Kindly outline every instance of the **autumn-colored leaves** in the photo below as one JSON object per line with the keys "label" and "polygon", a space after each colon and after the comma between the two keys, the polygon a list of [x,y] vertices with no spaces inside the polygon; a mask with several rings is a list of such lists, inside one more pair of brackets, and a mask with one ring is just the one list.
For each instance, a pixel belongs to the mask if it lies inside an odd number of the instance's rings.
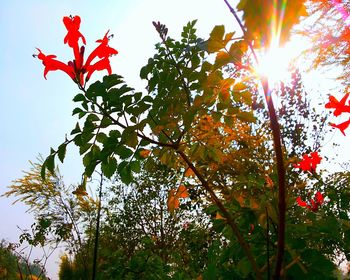
{"label": "autumn-colored leaves", "polygon": [[[181,184],[177,189],[172,189],[169,191],[167,203],[168,209],[170,213],[173,213],[175,209],[178,209],[180,205],[180,199],[188,198],[189,196],[187,189],[185,185]],[[189,177],[194,176],[194,173],[192,169],[191,168],[187,168],[184,174],[184,177]]]}
{"label": "autumn-colored leaves", "polygon": [[177,188],[179,189],[171,189],[169,192],[167,203],[169,212],[173,213],[175,209],[179,208],[180,202],[179,200],[182,198],[188,198],[189,196],[187,190],[187,188],[183,185],[181,185]]}

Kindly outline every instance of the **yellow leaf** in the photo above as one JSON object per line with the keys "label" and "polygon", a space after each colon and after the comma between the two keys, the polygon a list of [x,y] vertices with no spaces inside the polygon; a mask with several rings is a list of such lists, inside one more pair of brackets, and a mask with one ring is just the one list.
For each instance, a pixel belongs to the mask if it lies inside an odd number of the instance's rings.
{"label": "yellow leaf", "polygon": [[77,189],[72,192],[74,194],[78,196],[87,196],[88,194],[86,191],[85,187],[83,185],[79,185]]}

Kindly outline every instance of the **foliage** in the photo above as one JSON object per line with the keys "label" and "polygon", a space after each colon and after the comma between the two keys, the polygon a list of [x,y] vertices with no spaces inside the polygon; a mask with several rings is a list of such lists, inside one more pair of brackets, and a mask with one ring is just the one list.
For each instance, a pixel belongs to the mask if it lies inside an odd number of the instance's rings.
{"label": "foliage", "polygon": [[1,239],[0,246],[0,279],[9,280],[15,280],[19,279],[28,280],[36,280],[34,279],[43,280],[47,280],[44,269],[36,259],[33,263],[29,261],[29,256],[22,255],[22,252],[17,250],[17,244],[8,243]]}
{"label": "foliage", "polygon": [[[97,204],[91,197],[84,195],[86,185],[79,185],[75,190],[72,186],[66,187],[58,169],[53,173],[49,173],[44,180],[41,176],[41,171],[42,161],[39,157],[39,163],[31,163],[31,167],[30,171],[25,172],[23,177],[14,181],[13,185],[9,186],[9,190],[2,196],[14,196],[18,197],[15,203],[22,202],[28,206],[28,211],[34,214],[35,221],[32,225],[30,230],[24,230],[20,237],[20,243],[28,242],[29,246],[39,246],[43,248],[48,245],[51,251],[49,255],[63,242],[69,251],[76,252],[82,247],[84,242],[83,233],[91,228],[94,224]],[[88,261],[88,254],[82,254],[81,250],[80,256],[82,264],[86,265]]]}
{"label": "foliage", "polygon": [[4,241],[3,239],[0,244],[0,265],[1,263],[0,272],[0,279],[5,279],[12,280],[17,279],[16,275],[17,271],[16,266],[17,268],[17,260],[14,254],[9,250]]}
{"label": "foliage", "polygon": [[[90,70],[83,67],[83,48],[79,48],[78,41],[82,36],[79,31],[80,17],[63,18],[68,31],[67,37],[76,59],[62,68],[51,65],[52,56],[39,55],[47,70],[63,70],[77,83],[81,91],[72,100],[77,104],[72,113],[79,118],[76,126],[57,149],[52,149],[45,161],[16,183],[6,195],[20,195],[35,213],[38,221],[33,227],[34,237],[24,236],[34,244],[43,244],[48,233],[53,233],[57,241],[79,238],[77,223],[81,213],[87,230],[85,240],[80,240],[72,262],[63,256],[61,264],[62,279],[69,273],[78,279],[90,270],[90,243],[95,202],[85,196],[87,179],[98,169],[108,178],[121,179],[109,191],[110,198],[100,236],[99,259],[100,277],[120,279],[233,279],[271,279],[271,267],[275,268],[272,278],[305,279],[335,279],[335,264],[341,255],[349,258],[348,238],[349,232],[347,172],[328,175],[316,168],[323,159],[320,155],[327,115],[311,109],[310,98],[303,88],[301,76],[296,69],[289,84],[286,80],[273,90],[269,88],[267,78],[257,77],[253,67],[257,48],[270,46],[276,38],[281,43],[288,39],[291,29],[305,13],[304,1],[251,1],[241,0],[236,8],[243,12],[244,25],[235,10],[225,1],[242,29],[243,37],[235,37],[233,32],[226,32],[224,26],[215,26],[207,40],[196,37],[195,20],[185,25],[178,41],[170,37],[164,23],[152,22],[161,40],[155,47],[156,53],[140,71],[140,77],[147,82],[146,93],[136,92],[124,82],[121,75],[111,74],[89,85],[84,84],[84,75]],[[84,165],[83,183],[75,190],[77,200],[71,199],[65,192],[55,169],[55,158],[64,161],[67,146],[71,143],[77,145]],[[108,65],[95,65],[96,70],[107,69],[110,73],[109,56],[118,52],[108,46],[108,34],[100,40],[103,59]],[[332,95],[325,108],[335,109],[334,116],[349,112],[346,95],[339,101]],[[321,50],[318,56],[325,63],[327,56],[333,56],[337,46],[327,51]],[[343,132],[350,122],[334,125]],[[335,63],[347,66],[347,60],[335,59]],[[279,104],[274,105],[273,93],[279,95]],[[320,10],[328,1],[316,1]],[[79,256],[86,256],[84,268],[79,260]],[[51,208],[52,200],[60,198],[54,205],[61,208]],[[338,42],[344,42],[344,30]]]}
{"label": "foliage", "polygon": [[347,0],[338,0],[334,1],[330,0],[310,0],[310,14],[314,15],[310,19],[307,26],[305,26],[303,31],[301,31],[304,35],[312,40],[313,46],[311,51],[314,55],[314,67],[327,66],[331,67],[338,66],[341,68],[339,78],[343,85],[341,91],[345,93],[349,91],[349,83],[348,79],[350,68],[349,54],[350,46],[349,42],[350,30],[347,21],[350,14],[350,6]]}

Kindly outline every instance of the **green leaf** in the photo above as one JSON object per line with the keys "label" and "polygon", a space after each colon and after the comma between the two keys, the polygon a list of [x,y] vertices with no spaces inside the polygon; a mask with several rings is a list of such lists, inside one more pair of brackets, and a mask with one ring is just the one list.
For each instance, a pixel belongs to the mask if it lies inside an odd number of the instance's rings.
{"label": "green leaf", "polygon": [[141,169],[140,162],[141,161],[132,161],[131,163],[130,161],[130,166],[131,170],[137,173],[139,173]]}
{"label": "green leaf", "polygon": [[138,102],[142,97],[142,92],[138,92],[134,93],[134,97],[133,95],[135,102]]}
{"label": "green leaf", "polygon": [[103,84],[104,86],[107,90],[121,83],[123,83],[122,76],[115,74],[110,74],[112,75],[107,75],[103,77]]}
{"label": "green leaf", "polygon": [[253,123],[257,120],[256,119],[253,113],[254,112],[249,112],[241,111],[236,114],[237,118],[241,120],[246,122]]}
{"label": "green leaf", "polygon": [[84,117],[87,113],[88,112],[83,111],[81,112],[80,112],[78,116],[79,118],[80,119]]}
{"label": "green leaf", "polygon": [[91,98],[99,96],[103,96],[106,95],[106,90],[104,86],[100,81],[96,81],[95,83],[91,84],[86,92],[86,97]]}
{"label": "green leaf", "polygon": [[102,162],[101,167],[101,169],[103,173],[107,178],[111,178],[114,174],[117,168],[117,160],[113,157],[108,157],[106,162]]}
{"label": "green leaf", "polygon": [[54,159],[54,155],[50,155],[50,157],[49,155],[45,161],[45,165],[48,170],[52,173],[54,173],[55,165]]}
{"label": "green leaf", "polygon": [[119,164],[117,169],[123,183],[128,184],[130,184],[132,182],[133,178],[130,166],[127,164],[129,163],[124,161]]}
{"label": "green leaf", "polygon": [[93,159],[93,156],[92,151],[89,151],[88,154],[87,152],[83,158],[83,163],[86,168],[89,164],[90,164]]}
{"label": "green leaf", "polygon": [[232,127],[234,123],[234,118],[231,116],[224,116],[224,121],[227,126]]}
{"label": "green leaf", "polygon": [[98,116],[95,114],[89,114],[87,118],[87,121],[92,122],[96,122],[100,120]]}
{"label": "green leaf", "polygon": [[148,60],[148,64],[141,68],[140,73],[140,78],[143,79],[147,79],[149,72],[150,74],[154,66],[154,62],[152,58],[151,58]]}
{"label": "green leaf", "polygon": [[123,133],[121,139],[121,141],[127,145],[128,146],[134,148],[137,146],[138,142],[138,137],[136,132],[133,128],[129,127],[123,131]]}
{"label": "green leaf", "polygon": [[79,151],[80,155],[84,154],[85,152],[89,150],[92,145],[91,143],[87,142],[83,142],[79,147]]}
{"label": "green leaf", "polygon": [[40,174],[43,181],[44,180],[46,179],[46,161],[44,161],[43,165],[42,163],[41,172]]}
{"label": "green leaf", "polygon": [[76,109],[75,107],[72,113],[72,115],[78,114],[79,113],[84,112],[81,108],[77,107]]}
{"label": "green leaf", "polygon": [[238,262],[237,267],[237,268],[243,279],[247,278],[247,277],[252,270],[250,263],[247,258],[243,258]]}
{"label": "green leaf", "polygon": [[61,144],[58,148],[58,152],[57,150],[58,156],[58,157],[62,163],[63,163],[66,153],[66,149],[67,145],[68,144],[65,143]]}
{"label": "green leaf", "polygon": [[100,123],[100,127],[103,128],[109,127],[112,123],[112,120],[109,118],[104,116],[101,121]]}
{"label": "green leaf", "polygon": [[150,144],[151,143],[147,140],[143,139],[142,138],[139,144],[139,146],[146,146]]}
{"label": "green leaf", "polygon": [[105,133],[101,132],[97,134],[96,137],[96,141],[100,143],[104,143],[108,138],[108,137]]}
{"label": "green leaf", "polygon": [[86,98],[84,94],[80,93],[76,95],[73,99],[74,102],[85,101],[86,101]]}
{"label": "green leaf", "polygon": [[123,145],[119,145],[115,150],[115,151],[119,156],[122,159],[126,159],[133,155],[133,151],[130,149]]}
{"label": "green leaf", "polygon": [[78,122],[77,121],[75,128],[71,131],[71,135],[73,135],[81,132],[81,130]]}

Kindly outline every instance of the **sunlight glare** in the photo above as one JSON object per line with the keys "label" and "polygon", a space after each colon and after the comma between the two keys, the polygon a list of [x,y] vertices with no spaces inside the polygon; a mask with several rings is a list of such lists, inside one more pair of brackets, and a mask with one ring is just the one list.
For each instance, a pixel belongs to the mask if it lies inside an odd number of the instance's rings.
{"label": "sunlight glare", "polygon": [[278,40],[273,40],[270,47],[261,54],[260,58],[259,63],[255,70],[258,76],[267,78],[271,86],[275,85],[275,84],[290,78],[290,72],[291,66],[295,61],[295,60],[301,53],[305,47],[304,43],[296,38],[288,43],[283,47],[278,45]]}

